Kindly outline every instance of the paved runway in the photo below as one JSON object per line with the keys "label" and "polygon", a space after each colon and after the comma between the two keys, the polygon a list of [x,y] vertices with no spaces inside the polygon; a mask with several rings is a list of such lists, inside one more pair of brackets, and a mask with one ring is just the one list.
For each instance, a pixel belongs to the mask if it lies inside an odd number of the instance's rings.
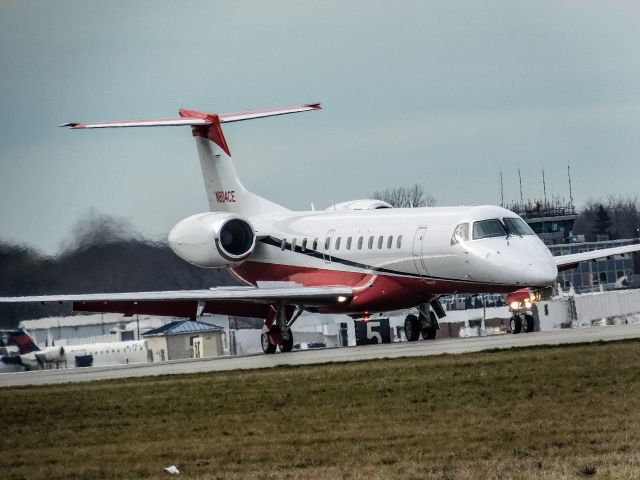
{"label": "paved runway", "polygon": [[539,345],[551,345],[627,339],[640,337],[640,324],[576,329],[566,329],[548,332],[453,339],[442,339],[431,341],[407,342],[381,345],[301,351],[285,354],[226,357],[211,359],[198,359],[105,367],[79,368],[0,374],[0,387],[53,384],[143,376],[193,373],[200,372],[266,368],[283,365],[296,365],[365,360],[379,358],[391,358],[474,352],[490,349],[503,349]]}

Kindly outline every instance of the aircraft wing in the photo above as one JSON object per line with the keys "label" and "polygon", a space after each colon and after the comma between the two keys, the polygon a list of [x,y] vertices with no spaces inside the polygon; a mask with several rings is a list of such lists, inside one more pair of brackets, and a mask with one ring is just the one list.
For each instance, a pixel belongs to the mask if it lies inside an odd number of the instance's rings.
{"label": "aircraft wing", "polygon": [[558,256],[554,257],[559,271],[575,268],[580,262],[606,257],[640,251],[640,244],[634,244],[618,247],[599,249],[580,253]]}
{"label": "aircraft wing", "polygon": [[195,318],[203,313],[216,313],[243,316],[263,316],[270,305],[282,302],[287,304],[310,308],[338,305],[348,302],[354,296],[351,287],[337,286],[296,286],[256,287],[222,287],[205,290],[162,291],[150,292],[56,295],[13,297],[0,297],[0,303],[61,303],[72,302],[74,311],[123,313],[126,317],[138,314],[180,316]]}

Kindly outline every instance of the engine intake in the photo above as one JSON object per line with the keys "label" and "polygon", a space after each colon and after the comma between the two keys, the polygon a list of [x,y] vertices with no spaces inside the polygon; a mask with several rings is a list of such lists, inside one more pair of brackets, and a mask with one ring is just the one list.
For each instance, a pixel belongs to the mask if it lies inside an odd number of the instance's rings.
{"label": "engine intake", "polygon": [[202,213],[187,218],[178,223],[171,231],[169,235],[169,244],[172,250],[184,260],[197,266],[215,268],[238,265],[248,258],[252,253],[255,247],[255,233],[250,223],[245,219],[234,214],[222,213]]}

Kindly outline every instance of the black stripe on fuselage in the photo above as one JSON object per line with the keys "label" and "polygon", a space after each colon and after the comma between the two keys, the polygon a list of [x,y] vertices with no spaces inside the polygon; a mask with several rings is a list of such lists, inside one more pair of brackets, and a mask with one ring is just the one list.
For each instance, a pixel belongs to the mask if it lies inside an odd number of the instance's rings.
{"label": "black stripe on fuselage", "polygon": [[[327,254],[307,248],[303,250],[301,246],[296,245],[292,250],[292,243],[284,241],[285,248],[282,250],[282,239],[278,239],[272,236],[266,236],[257,240],[260,242],[277,248],[283,251],[288,251],[301,254],[309,257],[321,259],[330,263],[337,263],[352,267],[358,268],[371,271],[427,280],[439,280],[462,283],[473,283],[486,285],[486,282],[470,280],[462,280],[443,277],[436,277],[414,273],[400,271],[364,264]],[[494,285],[498,286],[507,284],[501,284],[495,283]]]}

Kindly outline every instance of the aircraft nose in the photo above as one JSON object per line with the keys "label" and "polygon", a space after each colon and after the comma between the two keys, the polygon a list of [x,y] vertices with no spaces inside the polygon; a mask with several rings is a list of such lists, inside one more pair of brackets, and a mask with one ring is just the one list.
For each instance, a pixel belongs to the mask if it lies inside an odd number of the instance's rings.
{"label": "aircraft nose", "polygon": [[537,262],[529,264],[527,269],[528,283],[531,286],[546,286],[554,284],[557,278],[558,274],[557,268],[554,261]]}

